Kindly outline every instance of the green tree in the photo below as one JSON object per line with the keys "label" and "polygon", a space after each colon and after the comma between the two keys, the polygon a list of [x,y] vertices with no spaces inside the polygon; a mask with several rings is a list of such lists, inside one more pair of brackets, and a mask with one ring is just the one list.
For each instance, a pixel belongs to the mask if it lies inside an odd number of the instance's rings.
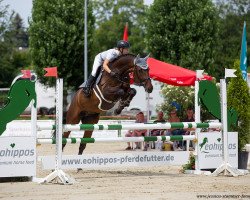
{"label": "green tree", "polygon": [[4,33],[6,29],[7,17],[7,10],[8,6],[3,6],[3,0],[0,0],[0,20],[1,18],[0,23],[0,37],[2,42],[3,38],[3,33]]}
{"label": "green tree", "polygon": [[[240,57],[241,45],[241,41],[243,25],[244,21],[246,21],[247,26],[246,26],[248,34],[250,31],[250,0],[243,0],[239,1],[231,0],[220,0],[215,3],[217,7],[220,12],[220,20],[219,43],[216,49],[215,65],[217,70],[219,67],[224,68],[229,68],[234,65],[235,59],[239,59]],[[222,78],[224,70],[219,73]],[[247,37],[248,43],[250,42],[250,37]],[[248,52],[250,52],[250,48],[248,45]],[[250,55],[248,55],[248,60],[250,59]]]}
{"label": "green tree", "polygon": [[239,150],[242,150],[246,144],[250,143],[250,99],[249,88],[246,81],[243,80],[242,75],[240,69],[240,64],[238,59],[234,64],[234,69],[237,69],[236,73],[235,73],[237,77],[231,79],[229,84],[228,87],[228,93],[227,97],[228,101],[228,107],[234,108],[237,111],[238,115],[238,126],[235,127],[235,131],[237,131],[239,135]]}
{"label": "green tree", "polygon": [[[19,50],[20,45],[24,43],[20,42],[25,40],[18,36],[25,34],[25,30],[22,25],[22,20],[18,14],[12,13],[11,15],[7,12],[8,6],[1,7],[3,1],[0,1],[0,55],[1,53],[0,62],[0,68],[1,72],[0,77],[0,87],[9,87],[15,76],[19,73],[21,68],[27,67],[30,63],[29,55],[26,50]],[[18,23],[16,23],[16,19],[18,19]],[[16,26],[19,24],[21,26]],[[26,42],[27,45],[27,39]]]}
{"label": "green tree", "polygon": [[1,69],[0,78],[0,87],[8,87],[9,77],[11,73],[11,71],[12,70],[8,69],[9,60],[8,59],[8,54],[9,56],[11,52],[11,48],[8,47],[4,38],[5,32],[7,28],[7,6],[3,6],[2,4],[3,0],[0,0],[0,56],[0,71]]}
{"label": "green tree", "polygon": [[214,1],[217,6],[218,7],[220,12],[220,15],[223,19],[226,15],[231,14],[240,16],[244,15],[250,11],[250,0],[242,0],[238,1],[234,0],[218,0]]}
{"label": "green tree", "polygon": [[9,36],[6,36],[10,39],[10,43],[15,47],[19,47],[26,48],[28,47],[28,35],[27,31],[24,26],[23,24],[23,20],[22,19],[18,13],[13,13],[10,20],[10,24],[8,28],[8,30],[6,34]]}
{"label": "green tree", "polygon": [[108,0],[94,0],[94,8],[96,16],[96,30],[94,35],[95,41],[95,54],[102,51],[115,47],[117,41],[122,39],[125,25],[128,21],[129,31],[129,39],[128,39],[131,44],[131,52],[138,53],[144,53],[146,48],[144,39],[145,35],[145,15],[147,7],[144,5],[143,0],[136,0],[138,1],[130,0],[125,1],[121,0],[116,0],[112,1]]}
{"label": "green tree", "polygon": [[218,21],[218,13],[214,5],[211,0],[194,0],[190,1],[182,0],[175,1],[169,0],[155,0],[149,10],[147,18],[147,46],[155,58],[187,68],[194,70],[199,69],[205,69],[210,74],[214,75],[215,71],[213,64],[214,63],[215,51],[214,47],[217,45],[218,39],[218,30],[219,26]]}
{"label": "green tree", "polygon": [[0,55],[1,53],[0,62],[0,71],[1,69],[0,78],[0,87],[9,87],[11,83],[17,72],[14,68],[13,70],[11,64],[10,59],[10,55],[12,55],[12,48],[9,48],[8,44],[6,42],[2,42],[1,40],[0,45]]}
{"label": "green tree", "polygon": [[[79,84],[83,82],[84,76],[83,68],[84,60],[84,1],[80,0],[71,1],[65,0],[58,0],[54,1],[44,0],[37,0],[33,2],[32,18],[29,29],[30,41],[30,47],[32,59],[35,69],[42,82],[51,84],[53,80],[43,77],[44,72],[42,68],[50,66],[58,66],[59,77],[64,78],[65,86],[66,87],[74,86],[75,88],[79,86]],[[90,1],[88,5],[88,55],[91,55],[92,47],[92,41],[94,18],[92,14],[92,5]]]}

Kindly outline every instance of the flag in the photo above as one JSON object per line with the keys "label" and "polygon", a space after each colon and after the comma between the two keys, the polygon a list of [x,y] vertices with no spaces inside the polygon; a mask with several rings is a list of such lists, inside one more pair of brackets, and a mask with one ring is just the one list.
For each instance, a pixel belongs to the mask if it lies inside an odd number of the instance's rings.
{"label": "flag", "polygon": [[247,45],[246,30],[246,22],[244,22],[242,37],[241,51],[240,62],[240,67],[242,74],[244,80],[247,81]]}
{"label": "flag", "polygon": [[47,73],[43,76],[48,77],[56,77],[57,79],[58,76],[57,71],[57,67],[47,67],[49,68],[44,68],[44,69]]}
{"label": "flag", "polygon": [[230,77],[237,77],[234,73],[237,71],[234,69],[226,69],[225,67],[225,78]]}
{"label": "flag", "polygon": [[128,41],[128,24],[127,21],[124,29],[123,40]]}
{"label": "flag", "polygon": [[21,72],[23,75],[21,78],[27,79],[26,78],[30,79],[31,77],[31,71],[29,70],[21,70]]}

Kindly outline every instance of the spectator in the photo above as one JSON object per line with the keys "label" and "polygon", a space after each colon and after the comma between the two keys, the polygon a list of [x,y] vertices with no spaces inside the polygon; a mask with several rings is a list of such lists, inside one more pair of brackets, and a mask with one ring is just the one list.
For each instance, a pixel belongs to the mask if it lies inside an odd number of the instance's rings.
{"label": "spectator", "polygon": [[[187,108],[186,113],[186,119],[185,117],[184,122],[193,122],[195,121],[194,116],[194,112],[192,108]],[[193,128],[186,128],[188,129],[184,129],[183,134],[184,135],[190,135],[190,132],[196,130]],[[186,149],[186,141],[183,141],[183,149]]]}
{"label": "spectator", "polygon": [[[162,111],[159,111],[157,115],[157,119],[153,122],[155,123],[159,123],[166,122],[166,121],[163,117],[164,115]],[[164,135],[164,131],[166,130],[160,129],[155,129],[151,130],[151,136],[157,136]],[[155,149],[155,142],[153,142],[153,144],[152,149]]]}
{"label": "spectator", "polygon": [[[194,116],[194,112],[192,108],[188,108],[186,111],[186,119],[185,117],[184,122],[194,122],[195,121]],[[191,133],[189,132],[195,129],[191,128],[189,129],[184,129],[185,131],[185,135],[189,135]]]}
{"label": "spectator", "polygon": [[[180,122],[180,120],[178,116],[177,117],[177,113],[176,109],[172,109],[174,110],[171,110],[169,114],[170,114],[168,120],[168,122],[172,123],[175,122]],[[169,129],[167,133],[167,135],[183,135],[183,130],[174,128],[170,129]],[[181,143],[180,143],[177,141],[176,140],[173,144],[173,148],[175,149],[182,150],[181,147]]]}
{"label": "spectator", "polygon": [[[133,133],[133,137],[138,137],[145,136],[147,132],[147,130],[134,130]],[[138,121],[135,123],[143,123],[145,122],[145,118],[143,112],[139,112],[138,115]],[[135,142],[136,146],[136,149],[140,149],[140,144],[139,142]]]}
{"label": "spectator", "polygon": [[[177,117],[177,113],[176,109],[174,109],[170,111],[169,115],[168,122],[172,123],[175,122],[180,122],[180,120],[178,116]],[[170,132],[174,132],[172,131],[176,130],[178,129],[170,129]],[[175,135],[174,133],[173,135]]]}
{"label": "spectator", "polygon": [[[133,136],[133,132],[134,131],[130,130],[125,134],[125,137],[132,137]],[[130,142],[127,142],[128,145],[126,149],[124,150],[132,150],[132,148],[130,144]]]}
{"label": "spectator", "polygon": [[[145,136],[145,135],[147,131],[148,130],[129,130],[127,134],[124,136],[129,137],[136,137]],[[138,114],[137,112],[136,119],[135,123],[143,123],[145,122],[145,118],[143,112],[139,112]],[[126,143],[128,144],[127,148],[124,150],[132,150],[132,148],[130,144],[130,142]],[[139,149],[140,147],[138,142],[136,142],[136,149]]]}
{"label": "spectator", "polygon": [[[159,111],[157,115],[157,119],[153,122],[156,123],[166,122],[166,121],[163,117],[163,112],[161,111]],[[155,129],[151,131],[151,136],[156,136],[163,135],[164,134],[164,130],[160,129]]]}

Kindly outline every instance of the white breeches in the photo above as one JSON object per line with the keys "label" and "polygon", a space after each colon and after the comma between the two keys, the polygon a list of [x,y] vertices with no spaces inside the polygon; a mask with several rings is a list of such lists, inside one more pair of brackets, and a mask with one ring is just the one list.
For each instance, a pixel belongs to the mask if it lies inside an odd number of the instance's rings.
{"label": "white breeches", "polygon": [[98,68],[103,65],[103,61],[100,56],[99,54],[95,57],[93,66],[92,70],[91,75],[95,77],[97,72]]}

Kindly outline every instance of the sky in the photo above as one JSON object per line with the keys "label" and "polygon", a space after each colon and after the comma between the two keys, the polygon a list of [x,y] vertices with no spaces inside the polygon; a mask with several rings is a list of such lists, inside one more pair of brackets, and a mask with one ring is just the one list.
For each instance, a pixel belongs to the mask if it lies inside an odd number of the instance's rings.
{"label": "sky", "polygon": [[[24,26],[27,27],[28,27],[28,18],[31,17],[32,4],[32,0],[3,0],[3,4],[8,5],[9,5],[9,11],[13,10],[18,13],[19,13],[21,17],[24,21]],[[153,3],[154,0],[144,0],[145,4],[149,5]]]}

